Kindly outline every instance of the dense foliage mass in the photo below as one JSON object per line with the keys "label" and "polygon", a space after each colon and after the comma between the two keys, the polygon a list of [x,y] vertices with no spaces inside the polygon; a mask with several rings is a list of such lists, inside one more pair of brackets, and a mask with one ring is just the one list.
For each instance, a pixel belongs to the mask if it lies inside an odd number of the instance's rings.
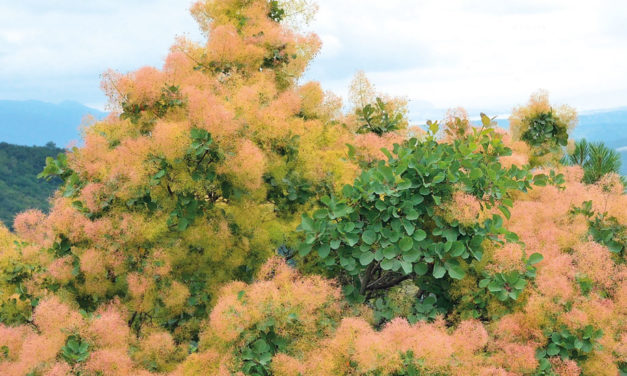
{"label": "dense foliage mass", "polygon": [[64,151],[51,144],[43,147],[35,146],[25,146],[13,145],[2,142],[0,146],[0,219],[7,227],[12,228],[15,215],[27,209],[33,208],[45,211],[49,209],[48,200],[53,194],[61,182],[57,179],[47,182],[43,182],[37,179],[37,175],[41,172],[47,157],[55,156]]}
{"label": "dense foliage mass", "polygon": [[532,95],[527,105],[515,108],[510,117],[510,129],[515,140],[522,140],[530,147],[531,153],[530,161],[533,166],[553,162],[561,157],[563,153],[562,148],[567,146],[569,134],[577,123],[577,117],[574,109],[565,105],[555,109],[549,104],[548,92],[540,91]]}
{"label": "dense foliage mass", "polygon": [[516,110],[522,120],[511,135],[495,128],[493,120],[483,114],[480,126],[472,125],[462,109],[452,110],[442,124],[429,122],[427,132],[408,128],[405,102],[376,92],[360,71],[351,84],[349,113],[343,113],[341,101],[315,83],[303,83],[298,79],[320,46],[316,36],[299,34],[298,26],[312,15],[308,1],[204,0],[191,9],[209,40],[203,46],[181,39],[172,48],[162,70],[147,67],[126,75],[109,72],[103,84],[118,112],[85,130],[85,145],[49,161],[41,175],[64,180],[48,216],[33,209],[17,216],[14,233],[0,227],[0,375],[296,375],[616,375],[627,370],[627,264],[627,197],[618,175],[606,172],[595,182],[587,181],[582,167],[561,165],[575,113],[554,111],[544,97]]}

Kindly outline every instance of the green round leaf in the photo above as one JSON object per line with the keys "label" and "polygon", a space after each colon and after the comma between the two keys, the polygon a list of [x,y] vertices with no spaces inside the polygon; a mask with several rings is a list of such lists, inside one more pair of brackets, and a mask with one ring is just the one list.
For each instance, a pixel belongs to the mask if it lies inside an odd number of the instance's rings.
{"label": "green round leaf", "polygon": [[426,263],[422,262],[414,265],[414,271],[417,275],[421,276],[426,274],[428,271],[428,266]]}
{"label": "green round leaf", "polygon": [[418,219],[419,215],[417,211],[414,209],[410,209],[406,211],[406,219],[412,221]]}
{"label": "green round leaf", "polygon": [[408,262],[414,263],[415,262],[419,259],[421,255],[421,251],[416,249],[413,249],[408,252],[403,254],[403,259],[407,261]]}
{"label": "green round leaf", "polygon": [[425,239],[427,235],[425,231],[421,229],[417,229],[414,234],[412,238],[416,241],[421,241]]}
{"label": "green round leaf", "polygon": [[362,233],[362,239],[366,244],[371,245],[376,241],[376,233],[372,230],[367,230]]}
{"label": "green round leaf", "polygon": [[443,277],[445,275],[446,271],[445,267],[441,264],[436,262],[434,265],[433,274],[434,278],[439,279]]}
{"label": "green round leaf", "polygon": [[313,232],[314,230],[314,222],[310,217],[305,214],[303,214],[301,218],[302,218],[301,223],[301,227],[304,231]]}
{"label": "green round leaf", "polygon": [[383,256],[387,259],[391,259],[395,258],[398,254],[398,251],[396,247],[394,246],[388,246],[382,250]]}
{"label": "green round leaf", "polygon": [[483,176],[483,172],[481,169],[477,168],[474,168],[470,171],[470,175],[469,175],[471,179],[477,179],[482,177]]}
{"label": "green round leaf", "polygon": [[399,261],[395,259],[390,260],[386,259],[382,261],[380,265],[383,270],[393,270],[395,271],[399,269],[400,265]]}
{"label": "green round leaf", "polygon": [[551,343],[547,348],[547,354],[550,356],[554,356],[558,354],[559,352],[559,350],[558,346],[553,343]]}
{"label": "green round leaf", "polygon": [[362,253],[359,258],[360,263],[362,266],[366,266],[370,264],[373,261],[374,257],[374,253],[370,252],[364,252],[366,253]]}
{"label": "green round leaf", "polygon": [[299,245],[299,254],[302,258],[303,257],[307,255],[311,252],[312,246],[311,244],[303,243]]}
{"label": "green round leaf", "polygon": [[458,257],[464,254],[465,248],[464,244],[460,241],[457,241],[453,243],[453,244],[450,251],[450,255],[453,257]]}
{"label": "green round leaf", "polygon": [[326,245],[319,246],[317,250],[320,257],[324,259],[325,258],[329,255],[330,251],[330,247],[327,243]]}
{"label": "green round leaf", "polygon": [[405,274],[410,274],[412,271],[412,264],[408,262],[403,260],[404,261],[400,261],[400,264]]}
{"label": "green round leaf", "polygon": [[445,265],[448,272],[451,278],[455,279],[460,280],[464,278],[466,274],[464,269],[456,262],[447,262]]}
{"label": "green round leaf", "polygon": [[412,238],[408,237],[403,237],[399,242],[398,244],[401,251],[406,252],[412,249],[413,245],[413,241]]}
{"label": "green round leaf", "polygon": [[543,259],[543,255],[539,253],[533,253],[529,258],[527,263],[530,265],[534,265],[542,261]]}

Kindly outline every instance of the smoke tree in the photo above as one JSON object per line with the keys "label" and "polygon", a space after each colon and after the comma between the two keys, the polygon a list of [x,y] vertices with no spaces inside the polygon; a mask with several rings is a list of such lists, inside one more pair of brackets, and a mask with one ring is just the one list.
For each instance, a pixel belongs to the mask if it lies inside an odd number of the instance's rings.
{"label": "smoke tree", "polygon": [[41,177],[63,179],[48,215],[32,209],[15,217],[15,234],[0,227],[0,374],[21,376],[196,375],[614,375],[627,371],[626,197],[620,178],[611,172],[583,185],[584,171],[578,166],[561,166],[558,162],[574,121],[573,111],[552,110],[545,96],[538,96],[514,113],[511,134],[497,128],[485,114],[479,127],[472,124],[462,109],[449,112],[443,137],[438,137],[438,123],[430,123],[427,133],[408,126],[406,101],[377,93],[362,71],[351,84],[349,113],[343,114],[341,99],[301,76],[321,46],[315,34],[303,34],[301,25],[311,19],[316,8],[309,0],[202,0],[193,5],[192,12],[207,39],[203,45],[181,38],[173,45],[161,69],[147,67],[125,74],[107,71],[102,82],[113,112],[108,118],[84,129],[84,145],[48,160]]}
{"label": "smoke tree", "polygon": [[208,40],[203,46],[181,38],[173,45],[162,69],[145,67],[129,74],[105,73],[102,86],[110,98],[113,115],[85,129],[84,145],[47,162],[42,177],[60,177],[65,183],[54,198],[50,216],[28,211],[17,218],[18,228],[30,247],[39,247],[39,254],[32,263],[18,264],[19,274],[11,278],[15,282],[30,282],[21,289],[19,303],[2,305],[2,321],[11,325],[29,321],[33,307],[49,290],[75,304],[88,315],[114,301],[128,311],[130,328],[139,337],[156,328],[172,334],[177,342],[195,341],[201,319],[207,317],[219,285],[234,279],[249,280],[260,265],[281,245],[293,246],[298,236],[294,231],[302,212],[310,207],[315,198],[332,192],[355,177],[360,162],[346,159],[348,142],[369,156],[385,145],[391,148],[393,138],[380,139],[377,135],[358,134],[343,120],[340,101],[332,94],[323,92],[318,83],[299,83],[300,77],[321,46],[316,34],[300,34],[294,26],[295,19],[310,18],[311,5],[307,2],[247,1],[198,1],[191,10]]}

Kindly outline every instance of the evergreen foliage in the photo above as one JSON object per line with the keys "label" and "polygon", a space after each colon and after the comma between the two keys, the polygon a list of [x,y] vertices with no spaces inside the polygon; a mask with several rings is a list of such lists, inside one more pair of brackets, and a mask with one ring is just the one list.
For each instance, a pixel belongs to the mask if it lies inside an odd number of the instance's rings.
{"label": "evergreen foliage", "polygon": [[607,147],[604,143],[600,142],[588,143],[585,138],[575,142],[574,150],[565,158],[565,162],[571,164],[575,164],[583,167],[584,171],[583,181],[588,184],[592,184],[598,182],[604,176],[610,173],[619,174],[622,162],[620,154],[616,151]]}

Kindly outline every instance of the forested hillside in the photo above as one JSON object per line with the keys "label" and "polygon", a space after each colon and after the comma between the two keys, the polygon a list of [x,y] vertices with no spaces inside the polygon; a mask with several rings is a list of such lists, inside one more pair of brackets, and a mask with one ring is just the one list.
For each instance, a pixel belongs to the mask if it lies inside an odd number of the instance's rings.
{"label": "forested hillside", "polygon": [[50,198],[61,182],[60,178],[47,181],[38,179],[37,175],[44,169],[46,157],[54,157],[65,151],[51,144],[47,146],[20,146],[1,142],[0,147],[0,220],[7,226],[12,227],[14,216],[20,212],[30,209],[37,209],[48,212]]}
{"label": "forested hillside", "polygon": [[302,82],[301,76],[320,49],[320,39],[301,28],[316,12],[307,0],[200,0],[190,10],[208,40],[199,44],[180,37],[169,51],[162,68],[144,67],[130,73],[106,72],[102,85],[117,112],[85,130],[83,144],[47,161],[42,176],[63,181],[47,214],[33,209],[17,215],[13,233],[0,226],[0,374],[10,376],[123,376],[132,375],[207,376],[433,376],[456,375],[499,376],[615,376],[627,373],[627,196],[617,170],[619,157],[601,145],[572,142],[578,114],[571,106],[555,106],[542,90],[512,109],[509,132],[498,127],[495,119],[485,114],[473,125],[462,108],[451,110],[443,121],[428,122],[424,130],[408,124],[406,101],[376,91],[362,71],[351,81],[348,104],[316,82]]}

